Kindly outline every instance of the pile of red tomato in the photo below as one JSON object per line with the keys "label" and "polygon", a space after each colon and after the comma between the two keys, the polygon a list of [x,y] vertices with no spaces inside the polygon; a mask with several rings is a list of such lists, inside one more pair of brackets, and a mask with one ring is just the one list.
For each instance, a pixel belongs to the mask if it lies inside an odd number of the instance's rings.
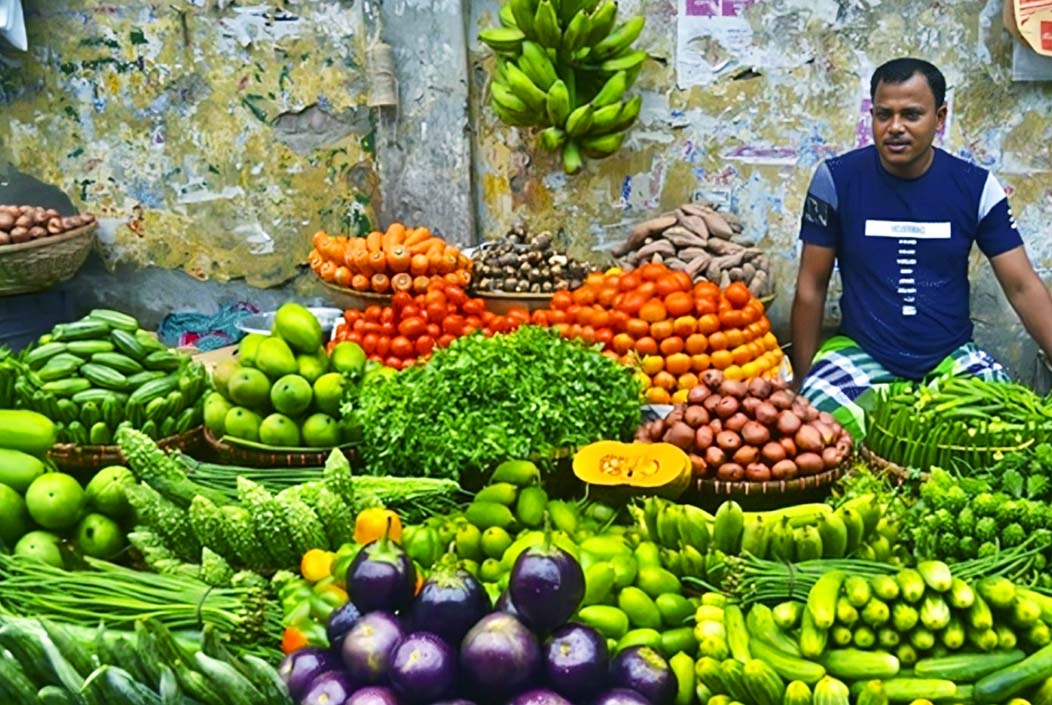
{"label": "pile of red tomato", "polygon": [[349,309],[344,312],[344,320],[337,326],[334,338],[329,344],[330,348],[339,342],[352,341],[360,344],[369,359],[396,369],[405,369],[420,359],[427,359],[435,348],[443,348],[459,337],[479,331],[488,336],[512,331],[530,320],[529,312],[524,308],[512,308],[505,316],[488,311],[482,298],[471,298],[460,286],[435,280],[426,292],[414,295],[404,291],[395,292],[388,306],[371,305],[363,310]]}

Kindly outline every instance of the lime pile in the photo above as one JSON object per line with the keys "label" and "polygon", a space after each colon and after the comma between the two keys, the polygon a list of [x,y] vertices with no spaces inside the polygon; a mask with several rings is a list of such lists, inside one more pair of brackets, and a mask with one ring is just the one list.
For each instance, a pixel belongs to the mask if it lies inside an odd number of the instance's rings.
{"label": "lime pile", "polygon": [[321,324],[304,306],[288,302],[277,311],[271,335],[250,334],[241,341],[237,357],[218,363],[211,376],[216,390],[205,399],[204,423],[212,435],[278,447],[332,448],[350,439],[340,422],[340,408],[349,384],[360,378],[365,369],[366,355],[357,343],[343,342],[333,348],[331,356],[325,350]]}
{"label": "lime pile", "polygon": [[136,481],[130,470],[121,466],[110,466],[98,471],[85,488],[72,475],[51,471],[43,460],[57,433],[53,423],[44,416],[28,410],[3,411],[6,424],[0,439],[5,447],[0,448],[0,550],[37,559],[58,567],[64,566],[64,548],[93,558],[114,559],[126,548],[125,533],[120,523],[131,516],[123,489]]}

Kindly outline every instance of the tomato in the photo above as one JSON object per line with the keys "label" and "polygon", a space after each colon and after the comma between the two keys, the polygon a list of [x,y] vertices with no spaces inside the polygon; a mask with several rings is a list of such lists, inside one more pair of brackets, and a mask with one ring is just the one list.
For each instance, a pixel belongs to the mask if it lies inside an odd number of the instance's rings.
{"label": "tomato", "polygon": [[427,324],[423,318],[417,317],[409,317],[403,319],[398,326],[398,331],[400,335],[410,339],[415,339],[424,334],[427,330]]}
{"label": "tomato", "polygon": [[442,329],[444,333],[451,334],[455,336],[458,336],[463,334],[465,323],[463,316],[454,314],[446,317],[442,322]]}
{"label": "tomato", "polygon": [[403,359],[411,357],[415,354],[415,347],[408,337],[400,335],[395,337],[391,340],[390,351],[391,355]]}
{"label": "tomato", "polygon": [[482,321],[478,316],[471,315],[466,317],[465,322],[466,327],[471,327],[477,329],[481,327]]}
{"label": "tomato", "polygon": [[435,322],[429,322],[426,327],[426,334],[436,339],[441,336],[442,332],[440,324]]}
{"label": "tomato", "polygon": [[469,299],[463,289],[458,286],[452,285],[447,285],[445,291],[447,299],[458,306],[462,306]]}
{"label": "tomato", "polygon": [[348,341],[357,343],[360,345],[362,341],[362,335],[357,332],[352,332],[346,336],[345,340]]}
{"label": "tomato", "polygon": [[370,305],[365,309],[364,313],[366,320],[373,322],[379,321],[383,310],[379,305]]}
{"label": "tomato", "polygon": [[395,310],[391,307],[384,307],[381,313],[380,320],[381,323],[393,323],[395,319]]}
{"label": "tomato", "polygon": [[415,340],[414,347],[415,351],[418,356],[423,357],[430,355],[434,348],[436,341],[432,336],[424,334]]}
{"label": "tomato", "polygon": [[408,305],[401,311],[401,318],[420,317],[423,315],[423,309],[417,304],[413,303]]}
{"label": "tomato", "polygon": [[376,354],[382,357],[388,356],[390,349],[390,338],[386,336],[382,335],[377,338],[375,349]]}
{"label": "tomato", "polygon": [[365,329],[368,324],[364,319],[358,319],[352,324],[351,329],[353,332],[362,333]]}
{"label": "tomato", "polygon": [[457,338],[453,335],[447,333],[439,337],[437,341],[437,346],[441,348],[447,347]]}
{"label": "tomato", "polygon": [[565,290],[554,291],[551,301],[551,307],[556,310],[564,310],[570,306],[573,302],[573,298],[569,291]]}
{"label": "tomato", "polygon": [[442,290],[435,288],[431,288],[426,293],[416,297],[422,301],[424,305],[438,304],[445,305],[448,299]]}
{"label": "tomato", "polygon": [[393,294],[391,305],[396,311],[400,311],[407,305],[412,304],[413,298],[407,291],[398,291]]}
{"label": "tomato", "polygon": [[538,309],[532,312],[530,321],[533,325],[542,326],[547,326],[549,322],[548,312],[542,309]]}
{"label": "tomato", "polygon": [[567,323],[568,317],[565,310],[551,310],[548,314],[549,325],[563,324],[562,323]]}
{"label": "tomato", "polygon": [[348,309],[344,311],[343,316],[344,321],[349,324],[362,317],[362,313],[359,309]]}
{"label": "tomato", "polygon": [[485,309],[485,305],[483,300],[479,298],[474,298],[466,301],[461,308],[463,312],[468,315],[479,316]]}
{"label": "tomato", "polygon": [[381,324],[381,328],[380,332],[381,336],[390,337],[394,336],[397,332],[396,326],[393,322],[389,322]]}
{"label": "tomato", "polygon": [[493,330],[487,327],[482,328],[482,333],[486,338],[492,337],[494,333]]}
{"label": "tomato", "polygon": [[390,356],[385,359],[383,364],[388,367],[398,370],[402,369],[402,361],[399,357]]}
{"label": "tomato", "polygon": [[363,326],[362,331],[365,333],[369,333],[380,334],[382,331],[382,327],[380,323],[374,322],[366,322]]}
{"label": "tomato", "polygon": [[595,342],[603,344],[604,348],[610,348],[614,334],[610,328],[604,327],[596,330],[595,333]]}
{"label": "tomato", "polygon": [[375,353],[379,336],[376,333],[370,332],[364,335],[360,344],[367,355],[371,355]]}
{"label": "tomato", "polygon": [[427,304],[426,310],[426,316],[429,321],[437,323],[443,320],[449,312],[445,303],[440,303],[434,302]]}
{"label": "tomato", "polygon": [[506,316],[497,316],[494,320],[491,326],[492,330],[496,333],[507,333],[514,329],[515,326],[513,321]]}
{"label": "tomato", "polygon": [[413,357],[409,358],[404,358],[401,362],[400,370],[401,368],[403,370],[413,366],[417,362],[417,358]]}
{"label": "tomato", "polygon": [[738,281],[732,283],[724,290],[723,294],[735,309],[740,309],[746,305],[752,297],[750,292],[743,282]]}

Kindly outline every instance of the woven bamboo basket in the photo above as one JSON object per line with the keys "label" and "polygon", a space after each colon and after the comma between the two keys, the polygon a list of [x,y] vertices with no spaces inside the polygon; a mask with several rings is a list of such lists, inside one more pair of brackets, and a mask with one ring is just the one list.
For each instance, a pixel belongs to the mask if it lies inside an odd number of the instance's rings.
{"label": "woven bamboo basket", "polygon": [[551,293],[518,293],[490,292],[473,292],[473,296],[480,298],[485,302],[486,309],[498,315],[506,315],[513,307],[522,307],[530,311],[549,307],[552,297]]}
{"label": "woven bamboo basket", "polygon": [[371,292],[362,292],[319,279],[327,291],[330,299],[334,304],[343,309],[356,309],[363,310],[370,305],[389,306],[393,296],[389,294],[379,294]]}
{"label": "woven bamboo basket", "polygon": [[[118,445],[80,445],[64,443],[53,445],[49,452],[49,456],[58,469],[73,475],[91,475],[106,466],[124,464],[125,460]],[[196,427],[183,433],[158,440],[157,446],[168,451],[177,450],[191,456],[201,449],[203,427]]]}
{"label": "woven bamboo basket", "polygon": [[[332,449],[300,448],[259,448],[242,445],[215,437],[205,428],[203,433],[204,439],[214,456],[216,461],[223,464],[266,469],[313,467],[323,467]],[[345,444],[338,447],[354,468],[358,465],[358,451],[352,444]]]}
{"label": "woven bamboo basket", "polygon": [[41,291],[73,277],[85,262],[93,246],[96,223],[92,223],[61,234],[20,243],[0,246],[0,295],[7,296]]}
{"label": "woven bamboo basket", "polygon": [[838,466],[814,475],[799,477],[789,480],[775,480],[763,482],[730,482],[698,477],[680,500],[701,506],[714,508],[727,499],[736,500],[745,510],[758,511],[824,500],[829,494],[833,485],[848,473],[851,467],[850,457]]}

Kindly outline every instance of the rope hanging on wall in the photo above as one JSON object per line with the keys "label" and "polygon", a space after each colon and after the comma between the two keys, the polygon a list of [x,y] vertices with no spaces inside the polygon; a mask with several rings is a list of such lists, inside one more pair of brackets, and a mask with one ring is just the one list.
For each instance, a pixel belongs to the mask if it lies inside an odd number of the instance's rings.
{"label": "rope hanging on wall", "polygon": [[373,107],[392,107],[397,110],[399,105],[398,94],[398,83],[395,71],[395,60],[393,47],[380,40],[378,28],[367,50],[368,106]]}

